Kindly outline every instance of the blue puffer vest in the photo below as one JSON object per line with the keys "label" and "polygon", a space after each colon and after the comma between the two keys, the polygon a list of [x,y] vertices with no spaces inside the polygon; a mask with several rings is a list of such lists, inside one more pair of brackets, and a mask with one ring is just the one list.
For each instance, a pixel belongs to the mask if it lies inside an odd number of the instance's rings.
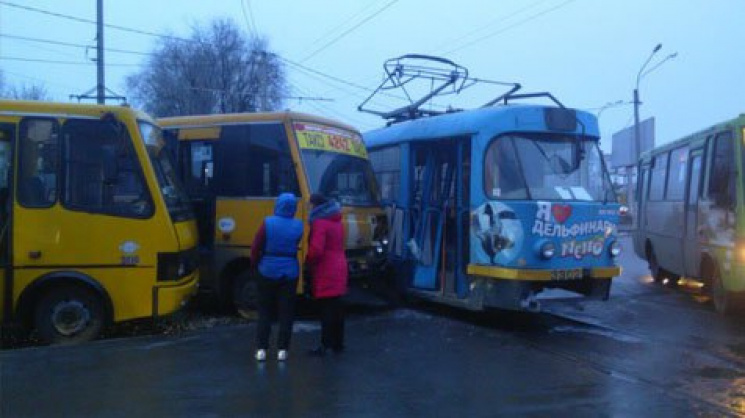
{"label": "blue puffer vest", "polygon": [[303,222],[294,218],[298,201],[292,193],[283,193],[277,198],[274,215],[266,218],[264,222],[265,226],[266,237],[263,255],[259,263],[258,269],[261,275],[268,278],[293,280],[299,277],[299,267],[297,257],[298,247],[303,234]]}

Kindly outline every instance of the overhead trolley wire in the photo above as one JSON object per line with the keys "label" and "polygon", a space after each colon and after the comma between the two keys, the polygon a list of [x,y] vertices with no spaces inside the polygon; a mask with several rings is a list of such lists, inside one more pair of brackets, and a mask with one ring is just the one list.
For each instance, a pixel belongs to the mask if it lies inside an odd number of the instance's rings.
{"label": "overhead trolley wire", "polygon": [[538,18],[544,15],[557,10],[577,0],[567,0],[553,7],[532,15],[513,24],[506,27],[502,28],[457,47],[444,52],[444,56],[455,53],[472,46],[475,44],[505,32],[511,29]]}
{"label": "overhead trolley wire", "polygon": [[382,7],[352,27],[331,40],[319,48],[312,52],[307,56],[300,61],[305,62],[316,55],[332,45],[363,25],[386,10],[399,1],[400,0],[391,0],[386,4]]}

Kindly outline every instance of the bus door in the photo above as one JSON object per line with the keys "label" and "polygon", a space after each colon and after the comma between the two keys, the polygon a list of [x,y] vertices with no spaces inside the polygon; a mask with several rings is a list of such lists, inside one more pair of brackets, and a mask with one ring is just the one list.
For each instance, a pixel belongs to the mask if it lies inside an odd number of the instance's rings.
{"label": "bus door", "polygon": [[415,255],[416,260],[412,284],[415,289],[433,291],[438,290],[444,294],[451,294],[455,292],[456,263],[464,252],[458,250],[463,244],[464,240],[457,238],[462,236],[462,222],[458,222],[458,214],[463,211],[462,200],[457,198],[463,188],[456,180],[464,176],[458,174],[458,168],[463,166],[463,145],[452,140],[413,146],[414,172],[414,217],[413,221],[415,246],[418,250]]}
{"label": "bus door", "polygon": [[[215,216],[215,197],[212,186],[214,175],[214,166],[213,161],[215,140],[219,139],[220,127],[211,128],[179,129],[178,134],[178,144],[177,148],[179,165],[179,174],[182,179],[196,217],[199,236],[199,246],[201,252],[210,251],[214,246]],[[169,147],[173,145],[169,142]]]}
{"label": "bus door", "polygon": [[684,273],[688,275],[698,275],[699,273],[701,254],[700,242],[701,238],[698,226],[698,206],[701,186],[703,149],[699,148],[690,151],[689,160],[690,164],[685,209],[685,235],[683,241],[683,252],[682,257],[684,261]]}
{"label": "bus door", "polygon": [[5,321],[9,321],[11,317],[13,295],[12,282],[11,247],[10,249],[11,215],[12,201],[10,197],[10,185],[13,184],[12,177],[12,165],[13,159],[12,146],[15,130],[15,124],[0,123],[0,296],[0,316]]}

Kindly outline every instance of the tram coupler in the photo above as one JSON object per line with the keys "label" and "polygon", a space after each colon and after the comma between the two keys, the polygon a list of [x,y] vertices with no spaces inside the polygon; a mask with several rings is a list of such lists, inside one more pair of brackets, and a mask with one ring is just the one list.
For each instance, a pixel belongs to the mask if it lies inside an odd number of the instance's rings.
{"label": "tram coupler", "polygon": [[541,305],[533,292],[530,292],[526,297],[520,300],[520,307],[525,310],[536,313],[541,311]]}

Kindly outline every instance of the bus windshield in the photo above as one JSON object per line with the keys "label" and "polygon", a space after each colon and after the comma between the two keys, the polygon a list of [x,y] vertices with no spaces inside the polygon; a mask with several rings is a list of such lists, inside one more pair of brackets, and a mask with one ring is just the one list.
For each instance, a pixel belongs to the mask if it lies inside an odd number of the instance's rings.
{"label": "bus windshield", "polygon": [[141,135],[147,147],[148,153],[157,177],[159,187],[169,213],[173,221],[181,221],[193,218],[190,202],[184,191],[177,177],[168,153],[165,147],[165,142],[162,135],[162,130],[158,127],[149,123],[142,121],[138,123]]}
{"label": "bus windshield", "polygon": [[375,178],[366,150],[359,136],[354,132],[316,124],[300,123],[295,123],[294,127],[301,151],[303,163],[311,192],[316,193],[321,193],[338,201],[343,205],[374,205],[378,203],[378,196]]}
{"label": "bus windshield", "polygon": [[615,202],[616,198],[596,140],[589,138],[579,140],[574,136],[551,134],[530,134],[523,133],[502,136],[493,141],[487,150],[484,169],[485,191],[491,199],[567,200]]}

